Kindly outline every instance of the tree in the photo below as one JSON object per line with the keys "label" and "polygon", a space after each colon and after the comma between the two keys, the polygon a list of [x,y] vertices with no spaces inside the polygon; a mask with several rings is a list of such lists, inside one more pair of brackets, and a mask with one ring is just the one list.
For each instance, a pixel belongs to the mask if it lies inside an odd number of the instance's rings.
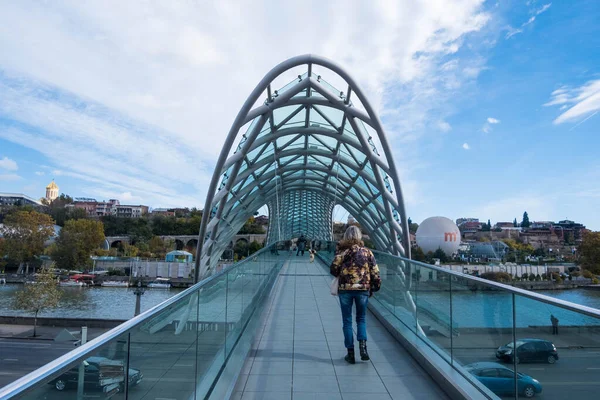
{"label": "tree", "polygon": [[14,307],[34,314],[34,325],[33,336],[37,336],[37,318],[40,311],[58,306],[62,293],[59,288],[53,272],[49,269],[43,268],[37,276],[35,283],[24,285],[24,288],[17,293],[15,299]]}
{"label": "tree", "polygon": [[513,227],[518,227],[518,223],[516,217],[513,222]]}
{"label": "tree", "polygon": [[417,246],[412,250],[411,255],[413,260],[418,261],[425,262],[426,260],[426,256],[422,249],[421,248]]}
{"label": "tree", "polygon": [[239,234],[261,234],[265,233],[263,226],[256,223],[254,217],[250,217],[239,231]]}
{"label": "tree", "polygon": [[487,225],[485,222],[482,227],[482,231],[484,231],[489,232],[491,229],[491,221],[488,219]]}
{"label": "tree", "polygon": [[81,268],[81,266],[89,266],[92,262],[90,257],[95,250],[100,247],[105,239],[103,223],[99,221],[84,219],[67,221],[62,229],[56,242],[56,250],[53,255],[53,258],[61,268],[72,270]]}
{"label": "tree", "polygon": [[528,215],[529,214],[525,211],[523,215],[523,219],[521,223],[521,227],[525,228],[529,228],[530,226],[530,221]]}
{"label": "tree", "polygon": [[600,274],[600,232],[587,232],[583,234],[582,241],[577,250],[580,258],[579,259],[581,266],[586,270],[594,274]]}
{"label": "tree", "polygon": [[249,253],[252,254],[256,252],[262,248],[263,246],[259,243],[257,241],[253,241],[249,244],[248,249],[249,247]]}
{"label": "tree", "polygon": [[21,271],[24,263],[26,266],[26,270],[28,273],[29,264],[34,258],[34,257],[43,253],[45,243],[54,233],[54,222],[50,216],[34,211],[18,211],[7,215],[4,221],[4,226],[0,228],[0,232],[4,237],[1,256],[5,256],[19,263],[19,269]]}
{"label": "tree", "polygon": [[438,248],[433,254],[433,258],[437,258],[438,259],[443,263],[448,261],[448,257],[444,251],[440,248]]}
{"label": "tree", "polygon": [[416,234],[416,232],[419,226],[417,223],[413,223],[411,219],[411,218],[408,219],[409,233]]}
{"label": "tree", "polygon": [[149,250],[152,253],[153,257],[160,258],[164,258],[167,252],[167,247],[163,240],[158,236],[153,236],[150,240],[148,244]]}

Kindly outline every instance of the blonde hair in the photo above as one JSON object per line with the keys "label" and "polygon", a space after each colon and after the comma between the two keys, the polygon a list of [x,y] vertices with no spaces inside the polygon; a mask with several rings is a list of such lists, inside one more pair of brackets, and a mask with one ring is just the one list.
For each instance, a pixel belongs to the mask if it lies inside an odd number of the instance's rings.
{"label": "blonde hair", "polygon": [[343,240],[353,240],[360,241],[362,238],[362,234],[360,230],[357,226],[351,225],[346,230],[343,237]]}

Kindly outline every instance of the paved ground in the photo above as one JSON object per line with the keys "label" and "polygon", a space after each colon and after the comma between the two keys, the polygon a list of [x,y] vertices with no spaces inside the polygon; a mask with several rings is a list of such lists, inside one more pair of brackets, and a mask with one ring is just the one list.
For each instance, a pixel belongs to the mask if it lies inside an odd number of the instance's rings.
{"label": "paved ground", "polygon": [[74,348],[71,343],[56,343],[51,341],[35,340],[0,339],[0,388],[66,353]]}
{"label": "paved ground", "polygon": [[[600,349],[559,349],[559,360],[553,365],[541,363],[525,363],[517,365],[517,371],[539,380],[543,388],[543,393],[537,397],[544,400],[581,399],[595,399],[599,397],[597,393],[600,388],[598,377],[600,370]],[[473,348],[454,351],[454,357],[463,364],[485,361],[498,362],[492,349],[477,349]],[[505,365],[512,369],[512,365],[506,363]]]}
{"label": "paved ground", "polygon": [[357,365],[349,365],[344,360],[345,351],[341,326],[341,317],[338,300],[329,294],[329,286],[331,279],[320,265],[308,263],[308,257],[300,258],[292,257],[290,264],[281,271],[272,299],[267,320],[237,383],[233,399],[315,399],[404,399],[443,399],[447,397],[413,359],[391,336],[372,315],[368,315],[368,345],[372,361],[365,362],[357,361]]}

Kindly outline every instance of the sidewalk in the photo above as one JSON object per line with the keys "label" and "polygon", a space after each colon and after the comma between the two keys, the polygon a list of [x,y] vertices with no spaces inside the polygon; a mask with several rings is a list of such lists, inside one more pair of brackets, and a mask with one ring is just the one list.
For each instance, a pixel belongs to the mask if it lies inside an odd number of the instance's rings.
{"label": "sidewalk", "polygon": [[329,290],[331,278],[322,266],[316,263],[310,264],[307,257],[299,258],[292,256],[289,264],[282,269],[270,300],[267,320],[244,366],[231,399],[278,399],[333,399],[345,400],[366,398],[376,400],[447,399],[446,395],[402,347],[369,312],[367,316],[368,346],[372,360],[365,362],[358,360],[356,365],[349,365],[343,358],[346,353],[343,341],[341,314],[337,297],[331,296]]}
{"label": "sidewalk", "polygon": [[[16,325],[0,324],[0,338],[7,339],[19,339],[42,340],[54,340],[55,338],[61,331],[66,330],[72,333],[78,339],[80,339],[80,335],[81,327],[60,327],[38,326],[37,329],[37,336],[32,338],[33,332],[33,325]],[[88,328],[88,341],[93,339],[108,331],[108,329],[92,328]]]}

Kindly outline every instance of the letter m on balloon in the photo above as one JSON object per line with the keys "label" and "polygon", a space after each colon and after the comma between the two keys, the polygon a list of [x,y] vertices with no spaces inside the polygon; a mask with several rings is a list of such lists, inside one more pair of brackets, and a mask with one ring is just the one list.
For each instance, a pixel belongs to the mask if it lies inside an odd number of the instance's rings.
{"label": "letter m on balloon", "polygon": [[457,236],[456,232],[445,232],[444,235],[444,241],[446,242],[450,241],[453,242],[457,241]]}

